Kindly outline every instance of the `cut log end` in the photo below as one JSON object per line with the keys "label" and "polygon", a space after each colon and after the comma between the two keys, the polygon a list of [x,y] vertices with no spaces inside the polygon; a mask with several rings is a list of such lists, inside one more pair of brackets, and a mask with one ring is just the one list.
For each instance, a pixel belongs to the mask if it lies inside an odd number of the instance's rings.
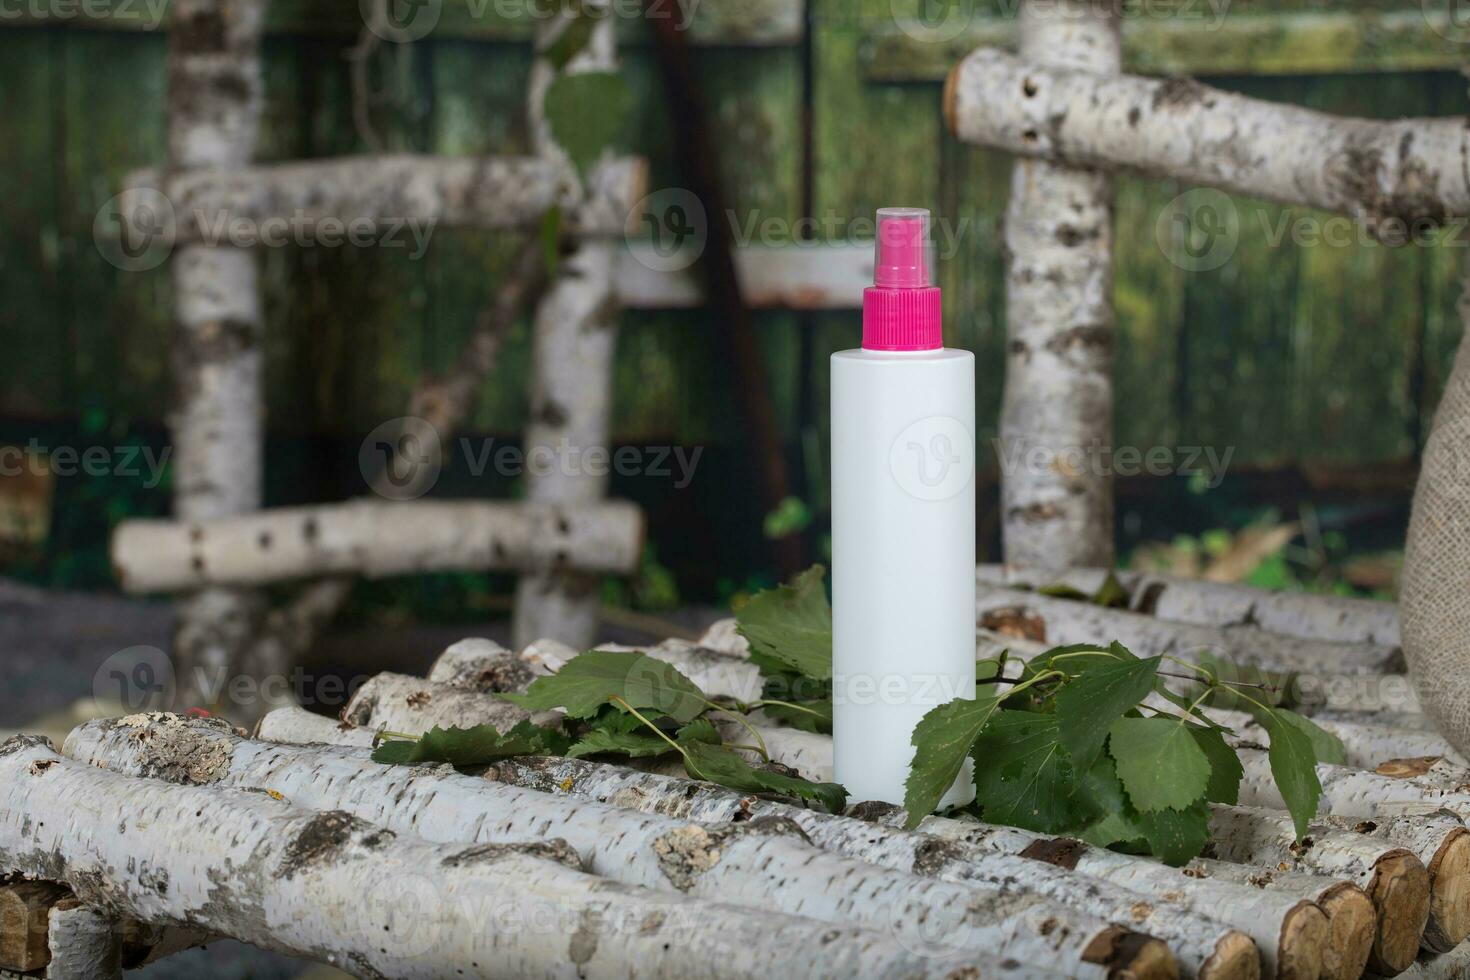
{"label": "cut log end", "polygon": [[1378,927],[1369,959],[1369,971],[1384,976],[1393,976],[1407,969],[1414,963],[1430,910],[1430,893],[1428,873],[1421,862],[1410,853],[1401,852],[1387,854],[1374,866],[1374,874],[1367,890],[1378,913]]}
{"label": "cut log end", "polygon": [[1276,980],[1307,980],[1322,976],[1323,952],[1329,933],[1329,925],[1326,914],[1313,903],[1303,901],[1283,919],[1278,945]]}
{"label": "cut log end", "polygon": [[1450,951],[1470,934],[1470,831],[1459,830],[1447,837],[1430,861],[1427,870],[1430,888],[1429,916],[1424,935],[1424,944],[1438,953]]}
{"label": "cut log end", "polygon": [[1260,955],[1256,944],[1246,934],[1232,931],[1228,933],[1217,943],[1211,956],[1201,966],[1197,974],[1198,980],[1259,980],[1261,973]]}
{"label": "cut log end", "polygon": [[1361,889],[1348,882],[1344,882],[1320,897],[1318,903],[1328,917],[1328,937],[1323,956],[1323,977],[1329,980],[1354,980],[1362,975],[1371,953],[1377,925],[1377,914],[1371,901]]}
{"label": "cut log end", "polygon": [[1083,959],[1106,968],[1109,976],[1137,980],[1179,980],[1178,963],[1166,944],[1155,938],[1118,927],[1111,927],[1095,937],[1084,952]]}

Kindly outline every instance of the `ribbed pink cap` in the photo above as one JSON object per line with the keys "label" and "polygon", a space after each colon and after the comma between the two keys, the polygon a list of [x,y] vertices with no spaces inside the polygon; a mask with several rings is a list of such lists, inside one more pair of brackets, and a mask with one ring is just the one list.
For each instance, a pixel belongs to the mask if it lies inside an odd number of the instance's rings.
{"label": "ribbed pink cap", "polygon": [[941,291],[932,285],[931,262],[932,238],[929,233],[929,212],[924,208],[884,208],[878,210],[875,243],[875,285],[863,291],[863,349],[896,351],[937,349],[942,346]]}

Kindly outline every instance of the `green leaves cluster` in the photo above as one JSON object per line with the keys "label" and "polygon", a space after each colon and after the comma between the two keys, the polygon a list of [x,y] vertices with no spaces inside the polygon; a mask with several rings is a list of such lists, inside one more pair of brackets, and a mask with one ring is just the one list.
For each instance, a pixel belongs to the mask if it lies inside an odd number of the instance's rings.
{"label": "green leaves cluster", "polygon": [[[1120,644],[1060,646],[1016,669],[1007,656],[978,662],[975,698],[958,699],[928,711],[911,736],[915,751],[906,788],[905,804],[911,827],[936,808],[970,756],[975,761],[976,807],[985,820],[1050,833],[1075,835],[1097,845],[1146,852],[1178,864],[1197,855],[1209,839],[1210,803],[1236,803],[1244,769],[1226,737],[1233,733],[1199,713],[1202,705],[1249,710],[1270,734],[1269,765],[1301,835],[1315,812],[1322,791],[1314,769],[1317,761],[1341,761],[1342,749],[1333,736],[1276,703],[1283,677],[1246,669],[1206,656],[1197,665],[1166,657],[1139,658]],[[739,627],[767,678],[767,698],[775,685],[820,685],[802,706],[823,705],[821,730],[830,731],[831,614],[818,565],[781,587],[755,595],[738,613]],[[1127,604],[1127,594],[1111,575],[1094,596],[1076,596],[1105,606]],[[1155,694],[1174,705],[1175,712],[1157,711]]]}
{"label": "green leaves cluster", "polygon": [[500,694],[502,698],[533,711],[562,709],[562,726],[550,729],[524,720],[504,733],[487,724],[468,728],[434,728],[417,740],[394,739],[375,748],[374,761],[403,764],[445,762],[461,768],[489,765],[499,758],[516,755],[611,756],[629,759],[679,755],[689,775],[746,792],[774,793],[816,803],[838,813],[846,803],[846,792],[837,784],[812,782],[772,767],[758,738],[751,748],[765,761],[754,765],[723,740],[710,715],[722,713],[743,723],[742,712],[761,705],[744,705],[712,699],[676,668],[639,652],[591,650],[570,660],[556,674],[536,679],[523,694]]}
{"label": "green leaves cluster", "polygon": [[[1203,667],[1164,657],[1140,659],[1116,642],[1108,647],[1060,647],[1026,664],[1014,681],[1003,681],[999,668],[989,671],[1003,691],[979,694],[975,701],[955,701],[931,710],[916,728],[912,740],[915,750],[905,802],[913,826],[935,807],[969,755],[975,759],[976,803],[985,819],[1043,832],[1076,836],[1097,845],[1145,852],[1179,864],[1197,855],[1209,839],[1210,803],[1236,803],[1243,772],[1238,755],[1225,738],[1230,732],[1197,710],[1224,695],[1242,700],[1268,732],[1270,768],[1301,836],[1322,795],[1314,764],[1341,760],[1341,747],[1334,738],[1307,719],[1272,704],[1261,685],[1221,679]],[[1155,692],[1180,710],[1172,713],[1156,709],[1145,700]],[[1188,681],[1187,698],[1164,685],[1169,678]]]}

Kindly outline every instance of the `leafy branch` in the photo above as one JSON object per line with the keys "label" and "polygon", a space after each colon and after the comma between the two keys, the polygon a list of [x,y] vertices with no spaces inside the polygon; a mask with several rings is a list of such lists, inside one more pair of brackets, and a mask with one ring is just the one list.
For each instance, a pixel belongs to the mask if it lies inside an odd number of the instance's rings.
{"label": "leafy branch", "polygon": [[[1210,803],[1236,804],[1244,767],[1226,736],[1233,734],[1200,711],[1205,706],[1243,705],[1268,731],[1270,768],[1300,836],[1315,813],[1322,791],[1314,768],[1318,761],[1342,761],[1338,740],[1307,719],[1279,706],[1290,679],[1249,669],[1206,655],[1193,662],[1171,656],[1140,658],[1119,643],[1060,646],[1026,662],[1007,653],[978,662],[976,694],[932,708],[917,725],[910,739],[915,749],[904,797],[910,828],[932,812],[960,774],[967,757],[975,760],[975,811],[989,821],[1048,833],[1074,835],[1097,845],[1146,852],[1177,864],[1198,855],[1209,839]],[[831,612],[822,583],[823,570],[817,566],[786,585],[754,596],[736,615],[768,682],[792,683],[792,674],[831,690]],[[1126,602],[1126,595],[1111,577],[1091,600],[1106,606]]]}

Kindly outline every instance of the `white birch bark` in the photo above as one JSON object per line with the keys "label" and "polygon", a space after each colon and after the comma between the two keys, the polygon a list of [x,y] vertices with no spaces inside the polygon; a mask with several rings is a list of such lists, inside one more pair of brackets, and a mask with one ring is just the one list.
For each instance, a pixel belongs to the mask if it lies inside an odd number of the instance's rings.
{"label": "white birch bark", "polygon": [[[263,482],[262,323],[255,256],[243,249],[187,246],[174,250],[170,258],[176,330],[171,350],[172,370],[177,392],[169,424],[174,446],[174,516],[181,521],[207,520],[259,509]],[[262,102],[259,49],[265,6],[263,0],[179,0],[169,12],[167,130],[169,173],[245,167],[254,151]],[[263,600],[252,593],[230,589],[207,589],[180,601],[173,645],[185,678],[198,672],[231,675],[238,670],[264,611]]]}
{"label": "white birch bark", "polygon": [[340,721],[310,712],[303,708],[293,705],[275,709],[264,716],[256,727],[256,737],[262,740],[290,744],[307,744],[316,743],[363,748],[372,748],[375,744],[375,734],[372,729],[361,728],[349,722]]}
{"label": "white birch bark", "polygon": [[636,505],[614,501],[570,505],[479,501],[389,501],[361,499],[343,503],[280,508],[201,521],[132,520],[121,523],[113,535],[112,558],[122,585],[132,592],[172,591],[218,585],[257,585],[297,578],[331,575],[359,575],[374,578],[431,571],[448,571],[573,568],[620,573],[636,570],[643,543],[643,519]]}
{"label": "white birch bark", "polygon": [[1331,980],[1356,980],[1365,970],[1376,934],[1377,912],[1370,898],[1356,884],[1343,879],[1308,873],[1291,873],[1207,859],[1196,859],[1180,872],[1186,876],[1211,878],[1217,881],[1231,882],[1314,903],[1327,917],[1327,935],[1322,946],[1322,976]]}
{"label": "white birch bark", "polygon": [[191,171],[161,175],[149,170],[130,175],[118,209],[125,219],[152,218],[152,210],[137,206],[161,192],[173,208],[173,232],[176,244],[238,245],[243,247],[322,240],[324,221],[333,224],[325,229],[340,241],[348,228],[355,235],[381,236],[400,247],[422,247],[439,226],[480,229],[535,228],[551,206],[565,209],[568,233],[591,236],[622,236],[638,201],[647,193],[646,162],[631,158],[611,160],[584,191],[567,162],[535,157],[448,157],[407,154],[383,154],[248,166],[210,160]]}
{"label": "white birch bark", "polygon": [[[86,724],[68,738],[66,752],[74,758],[127,774],[278,792],[294,804],[318,810],[341,810],[395,832],[415,834],[430,841],[502,844],[542,838],[552,833],[572,847],[588,870],[627,885],[657,889],[887,933],[915,952],[969,949],[1017,959],[1068,975],[1101,975],[1088,957],[1118,941],[1108,923],[1034,895],[1017,895],[982,886],[958,887],[844,858],[812,847],[789,822],[777,820],[701,825],[589,802],[579,802],[436,769],[376,765],[362,750],[318,746],[298,748],[242,739],[216,723],[158,715]],[[1142,960],[1153,963],[1163,950],[1141,950]],[[942,934],[936,929],[943,919],[951,925]]]}
{"label": "white birch bark", "polygon": [[[610,242],[583,241],[561,259],[556,277],[539,304],[533,325],[533,370],[530,419],[525,436],[528,464],[539,454],[562,444],[580,448],[601,447],[609,450],[612,371],[618,312],[613,279],[615,252]],[[566,568],[523,574],[517,586],[513,631],[517,648],[541,637],[551,637],[581,649],[588,648],[595,638],[601,605],[600,584],[597,577]],[[604,497],[608,483],[606,472],[580,467],[575,471],[529,466],[526,481],[527,499],[538,503],[589,504]],[[536,153],[549,160],[565,162],[566,154],[555,143],[544,110],[544,97],[558,72],[547,58],[539,56],[532,69],[528,110]],[[568,73],[614,70],[617,65],[613,17],[601,16],[585,48],[562,70]],[[564,16],[538,23],[537,51],[545,51],[572,21]],[[589,179],[597,181],[601,163]]]}
{"label": "white birch bark", "polygon": [[[1148,571],[1115,569],[1111,572],[1129,595],[1129,609],[1167,620],[1209,626],[1256,625],[1267,631],[1307,639],[1397,646],[1400,642],[1398,607],[1395,603],[1369,599],[1272,590],[1234,583],[1208,581]],[[1090,595],[1099,590],[1110,570],[1103,567],[1071,568],[1051,571],[1007,565],[981,564],[977,569],[977,581],[984,585],[1043,587],[1056,584],[1065,585]]]}
{"label": "white birch bark", "polygon": [[724,618],[710,625],[697,643],[702,648],[739,657],[749,657],[749,641],[737,632],[738,622],[733,618]]}
{"label": "white birch bark", "polygon": [[[581,651],[551,639],[542,638],[526,646],[518,656],[489,640],[468,639],[448,647],[433,664],[427,677],[431,681],[485,692],[518,690],[538,673],[553,673]],[[759,698],[764,683],[757,667],[744,659],[711,650],[685,640],[672,639],[644,647],[605,643],[595,645],[597,650],[638,651],[676,668],[710,697],[729,697],[746,703]]]}
{"label": "white birch bark", "polygon": [[1353,673],[1386,674],[1401,666],[1402,658],[1397,648],[1365,643],[1346,644],[1302,639],[1269,633],[1253,625],[1214,627],[1170,622],[1133,612],[1008,588],[977,586],[977,619],[985,626],[988,616],[1006,618],[1016,609],[1027,610],[1040,618],[1047,646],[1075,643],[1105,643],[1116,639],[1142,658],[1166,654],[1193,661],[1205,650],[1239,664],[1330,678]]}
{"label": "white birch bark", "polygon": [[343,721],[357,728],[375,732],[385,731],[417,737],[434,727],[469,727],[488,724],[503,732],[525,719],[549,727],[560,723],[561,712],[532,712],[493,696],[394,673],[381,673],[369,679],[355,693],[342,712]]}
{"label": "white birch bark", "polygon": [[[1418,757],[1440,757],[1452,764],[1464,767],[1465,761],[1447,740],[1432,732],[1339,721],[1331,718],[1313,718],[1316,724],[1339,739],[1343,745],[1346,765],[1371,770],[1390,760]],[[1243,712],[1209,709],[1205,713],[1213,720],[1232,729],[1240,738],[1263,745],[1270,743],[1269,733],[1250,715]]]}
{"label": "white birch bark", "polygon": [[[541,792],[582,799],[705,824],[723,824],[764,818],[793,821],[815,845],[839,854],[895,870],[931,876],[958,885],[1000,889],[1008,893],[1033,894],[1147,932],[1168,942],[1186,975],[1212,978],[1257,976],[1259,971],[1257,948],[1246,936],[1217,921],[1169,901],[1150,902],[1146,895],[1047,865],[964,844],[938,841],[928,835],[903,832],[732,791],[713,784],[571,759],[507,759],[486,771],[486,779]],[[353,734],[336,732],[331,724],[298,725],[289,719],[290,708],[266,716],[260,737],[296,742],[328,741]],[[1307,934],[1299,944],[1308,956],[1306,940],[1312,939],[1311,917],[1302,915]]]}
{"label": "white birch bark", "polygon": [[[1015,162],[1005,226],[1008,352],[1000,427],[1002,535],[1007,562],[1058,567],[1113,564],[1112,481],[1085,464],[1094,447],[1112,445],[1111,369],[1114,319],[1112,300],[1112,178],[1105,172],[1038,160]],[[1021,52],[1037,62],[1107,73],[1119,71],[1121,42],[1116,11],[1080,0],[1045,5],[1028,0],[1019,7]]]}
{"label": "white birch bark", "polygon": [[1386,243],[1401,244],[1415,231],[1470,212],[1470,182],[1461,163],[1469,150],[1465,129],[1451,118],[1380,121],[1337,116],[1220,91],[1187,79],[1157,79],[1117,74],[1085,65],[1056,66],[1023,47],[1020,58],[988,47],[974,51],[952,71],[945,88],[945,112],[950,128],[961,140],[1060,163],[1137,170],[1149,175],[1359,217]]}
{"label": "white birch bark", "polygon": [[45,973],[46,980],[122,980],[122,953],[117,920],[106,912],[69,898],[52,909],[48,925],[48,942],[51,958]]}
{"label": "white birch bark", "polygon": [[151,922],[201,927],[277,951],[336,965],[361,976],[407,978],[456,976],[593,977],[762,977],[792,971],[870,976],[943,976],[978,964],[972,952],[924,957],[872,932],[660,893],[609,881],[580,871],[575,852],[561,841],[512,844],[433,844],[375,826],[340,811],[313,812],[255,791],[179,785],[124,776],[61,759],[38,739],[18,738],[0,747],[0,864],[67,883],[81,899]]}

